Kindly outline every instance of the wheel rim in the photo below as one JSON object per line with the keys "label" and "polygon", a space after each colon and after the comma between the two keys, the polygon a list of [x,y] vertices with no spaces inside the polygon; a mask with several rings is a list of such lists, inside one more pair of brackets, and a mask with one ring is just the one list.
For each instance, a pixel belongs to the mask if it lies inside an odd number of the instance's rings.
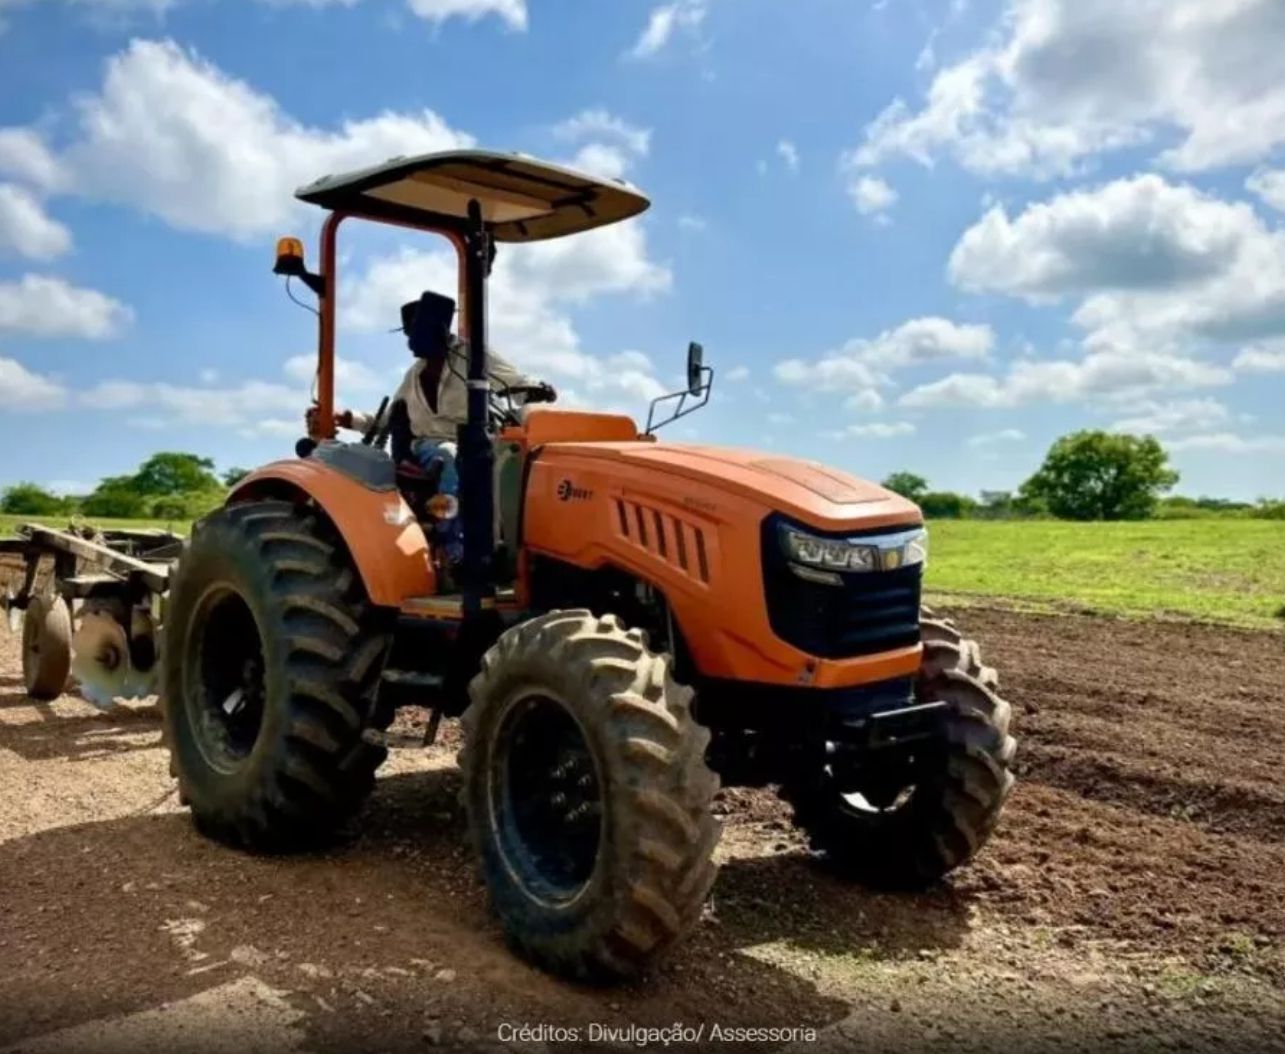
{"label": "wheel rim", "polygon": [[211,766],[226,773],[235,770],[253,750],[263,726],[266,693],[262,641],[254,615],[244,598],[230,587],[220,586],[209,589],[199,602],[188,630],[192,661],[186,664],[185,696],[200,751]]}
{"label": "wheel rim", "polygon": [[597,763],[581,726],[562,703],[544,694],[519,697],[508,709],[499,724],[493,746],[491,792],[493,826],[509,871],[531,897],[552,905],[565,905],[575,900],[591,881],[601,849],[604,817],[601,784]]}

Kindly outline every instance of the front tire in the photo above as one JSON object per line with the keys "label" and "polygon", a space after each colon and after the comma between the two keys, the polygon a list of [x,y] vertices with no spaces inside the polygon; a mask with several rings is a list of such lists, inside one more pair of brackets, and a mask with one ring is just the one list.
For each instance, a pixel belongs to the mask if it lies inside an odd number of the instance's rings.
{"label": "front tire", "polygon": [[998,678],[992,668],[982,665],[976,643],[962,638],[951,622],[924,622],[923,659],[915,690],[917,702],[945,702],[947,706],[940,742],[926,750],[913,777],[907,772],[901,798],[888,793],[873,805],[865,799],[854,805],[824,764],[797,773],[782,786],[782,796],[793,805],[795,824],[806,831],[811,845],[841,874],[878,889],[913,889],[929,886],[973,857],[990,837],[1015,780],[1010,770],[1017,744],[1010,734],[1011,706],[997,694]]}
{"label": "front tire", "polygon": [[256,850],[290,849],[319,842],[356,811],[371,789],[386,751],[361,739],[365,727],[385,728],[392,714],[376,710],[375,697],[390,639],[384,614],[370,605],[347,553],[328,523],[304,508],[284,502],[253,502],[220,509],[199,523],[170,580],[162,686],[165,739],[171,754],[171,767],[199,830],[217,840]]}
{"label": "front tire", "polygon": [[464,801],[493,907],[513,948],[554,973],[585,980],[615,980],[637,974],[697,921],[717,871],[712,858],[720,831],[710,809],[719,782],[703,761],[710,734],[691,718],[692,691],[671,679],[667,658],[650,652],[639,629],[626,630],[618,618],[576,610],[546,614],[506,631],[484,657],[481,671],[469,686],[472,704],[463,716],[466,739],[460,758]]}

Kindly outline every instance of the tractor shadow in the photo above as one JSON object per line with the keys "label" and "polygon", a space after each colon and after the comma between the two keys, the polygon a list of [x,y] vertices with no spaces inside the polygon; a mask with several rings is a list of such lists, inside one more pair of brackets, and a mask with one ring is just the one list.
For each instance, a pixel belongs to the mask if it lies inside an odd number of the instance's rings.
{"label": "tractor shadow", "polygon": [[[136,1011],[186,997],[249,972],[286,991],[310,1011],[305,1027],[319,1049],[335,1043],[336,1029],[360,1042],[365,1028],[378,1027],[386,1049],[419,1049],[425,1019],[441,1016],[473,1022],[484,1034],[501,1022],[528,1020],[573,1025],[606,1020],[659,1027],[679,1021],[730,1025],[826,1027],[850,1014],[848,1003],[820,991],[807,970],[780,964],[762,949],[779,944],[810,956],[902,957],[957,943],[966,926],[966,904],[948,893],[898,900],[866,893],[828,877],[801,855],[730,860],[723,866],[708,917],[649,977],[624,987],[602,989],[558,981],[510,954],[487,906],[457,798],[460,780],[453,766],[387,776],[347,835],[326,852],[288,856],[249,855],[199,838],[185,812],[135,816],[47,830],[0,844],[0,888],[6,889],[6,940],[0,946],[0,1036],[10,1040],[105,1016]],[[345,1013],[317,1015],[314,996]],[[407,1032],[389,1034],[389,1013]],[[440,971],[453,971],[453,983],[442,985]]]}
{"label": "tractor shadow", "polygon": [[58,759],[79,760],[157,748],[160,742],[160,715],[155,707],[116,706],[113,710],[86,712],[80,705],[74,714],[49,703],[31,701],[20,681],[15,692],[0,690],[0,710],[15,716],[22,707],[30,711],[32,720],[0,720],[0,751],[10,750],[25,761],[44,761]]}

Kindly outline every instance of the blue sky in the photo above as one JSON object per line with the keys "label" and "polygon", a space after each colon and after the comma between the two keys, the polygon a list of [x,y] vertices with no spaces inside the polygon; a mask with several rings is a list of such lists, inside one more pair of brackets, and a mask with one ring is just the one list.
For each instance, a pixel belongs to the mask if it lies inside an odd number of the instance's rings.
{"label": "blue sky", "polygon": [[[301,234],[313,253],[320,212],[291,202],[292,188],[319,175],[412,153],[470,144],[537,154],[638,183],[655,202],[642,220],[575,239],[502,252],[491,301],[494,343],[521,366],[556,383],[568,402],[645,413],[646,399],[677,380],[687,339],[700,339],[719,374],[711,407],[672,429],[674,439],[763,447],[817,459],[875,478],[905,467],[959,491],[1015,488],[1060,433],[1087,426],[1155,433],[1171,450],[1186,493],[1251,498],[1285,492],[1285,8],[1275,0],[612,0],[0,0],[0,394],[12,437],[0,453],[0,485],[27,478],[74,490],[130,468],[155,449],[192,449],[230,467],[288,454],[306,406],[315,329],[269,273],[275,236]],[[394,326],[399,302],[448,283],[448,259],[431,239],[366,228],[346,238],[340,311],[341,400],[373,407],[409,361]]]}

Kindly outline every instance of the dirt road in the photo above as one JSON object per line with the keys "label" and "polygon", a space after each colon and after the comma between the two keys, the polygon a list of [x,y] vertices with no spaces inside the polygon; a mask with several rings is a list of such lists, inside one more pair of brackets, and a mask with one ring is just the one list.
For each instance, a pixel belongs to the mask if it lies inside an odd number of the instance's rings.
{"label": "dirt road", "polygon": [[875,895],[834,880],[809,859],[769,792],[724,791],[723,867],[707,918],[657,975],[628,989],[598,990],[560,984],[511,957],[487,915],[456,800],[455,741],[426,752],[396,751],[357,830],[326,856],[256,859],[204,842],[171,795],[155,712],[144,705],[101,715],[73,696],[33,706],[22,695],[16,640],[0,637],[0,1049],[166,1051],[510,1049],[517,1050],[637,1049],[649,1029],[682,1024],[717,1042],[713,1027],[780,1029],[782,1033],[721,1033],[744,1050],[1285,1049],[1285,636],[1201,627],[1023,615],[973,608],[956,613],[1001,671],[1006,695],[1040,708],[1020,716],[1021,782],[997,835],[981,859],[934,892],[919,896]]}

